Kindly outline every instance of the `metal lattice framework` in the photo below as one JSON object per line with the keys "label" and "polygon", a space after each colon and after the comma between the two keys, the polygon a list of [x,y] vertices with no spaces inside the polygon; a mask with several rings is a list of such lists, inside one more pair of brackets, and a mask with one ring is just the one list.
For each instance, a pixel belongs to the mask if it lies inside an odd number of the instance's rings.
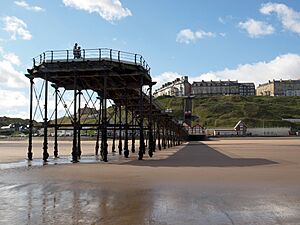
{"label": "metal lattice framework", "polygon": [[[47,161],[49,156],[48,149],[48,135],[49,129],[54,129],[54,156],[58,158],[58,129],[69,129],[73,131],[72,160],[77,163],[81,156],[81,130],[96,130],[96,136],[95,155],[101,154],[103,161],[107,161],[108,149],[108,136],[112,137],[112,152],[116,151],[116,142],[118,137],[118,152],[128,158],[130,152],[128,146],[129,138],[132,142],[131,152],[135,153],[135,138],[139,137],[139,159],[141,160],[146,152],[146,141],[148,148],[148,153],[151,158],[155,150],[177,145],[187,138],[187,131],[173,118],[164,112],[160,106],[152,99],[152,87],[155,83],[150,76],[150,68],[141,55],[109,49],[82,49],[80,58],[74,58],[72,50],[46,51],[33,59],[33,68],[28,70],[27,76],[30,80],[30,126],[28,153],[28,159],[32,160],[33,155],[32,150],[33,122],[37,111],[43,118],[43,129],[44,133],[43,150],[43,160]],[[49,97],[49,88],[54,89],[54,109],[51,114],[48,109]],[[81,112],[82,103],[92,106],[95,110],[89,113],[89,118]],[[58,107],[63,107],[65,111],[65,116],[58,119]],[[65,93],[71,93],[73,97],[72,101],[68,103],[64,98]],[[38,91],[35,83],[36,78],[44,82]],[[108,101],[113,101],[112,110],[108,110]],[[35,110],[33,105],[34,97],[36,101]],[[41,101],[44,101],[44,110],[41,106]],[[144,86],[148,87],[147,91],[143,92]],[[61,122],[66,118],[66,122]]]}

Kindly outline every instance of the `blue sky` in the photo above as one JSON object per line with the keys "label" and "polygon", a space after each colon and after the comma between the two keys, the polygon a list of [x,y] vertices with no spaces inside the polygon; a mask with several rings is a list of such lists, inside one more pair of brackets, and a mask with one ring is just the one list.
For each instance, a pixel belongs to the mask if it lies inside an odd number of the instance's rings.
{"label": "blue sky", "polygon": [[243,81],[252,81],[257,85],[272,79],[300,79],[300,6],[299,1],[292,0],[272,1],[253,0],[249,1],[233,0],[200,0],[175,1],[171,0],[147,0],[132,1],[126,0],[53,0],[49,1],[33,0],[1,0],[0,5],[0,115],[17,116],[27,117],[28,113],[28,82],[23,75],[32,65],[32,58],[46,50],[65,49],[72,49],[74,42],[78,42],[83,48],[99,48],[104,47],[142,54],[151,67],[151,75],[158,85],[184,75],[189,76],[190,81],[227,79]]}

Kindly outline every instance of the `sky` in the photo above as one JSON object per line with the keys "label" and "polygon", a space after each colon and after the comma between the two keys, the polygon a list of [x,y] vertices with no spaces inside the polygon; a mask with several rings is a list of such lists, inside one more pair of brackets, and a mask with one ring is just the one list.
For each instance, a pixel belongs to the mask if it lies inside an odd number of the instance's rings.
{"label": "sky", "polygon": [[24,75],[28,68],[32,68],[32,58],[47,50],[71,49],[76,41],[83,48],[110,48],[140,54],[144,57],[151,68],[151,76],[158,84],[153,88],[158,88],[164,83],[182,76],[189,76],[189,82],[205,80],[237,80],[241,82],[254,82],[256,86],[274,79],[300,79],[300,2],[296,0],[268,1],[254,0],[249,1],[233,0],[187,0],[183,1],[165,0],[55,0],[48,1],[35,0],[0,0],[0,116],[6,116],[28,118],[29,110],[29,81]]}

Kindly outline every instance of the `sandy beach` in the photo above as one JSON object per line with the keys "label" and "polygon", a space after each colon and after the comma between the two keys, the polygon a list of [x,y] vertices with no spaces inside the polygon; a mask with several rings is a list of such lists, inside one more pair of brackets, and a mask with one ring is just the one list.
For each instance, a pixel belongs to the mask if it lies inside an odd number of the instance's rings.
{"label": "sandy beach", "polygon": [[[143,161],[136,160],[136,153],[126,160],[122,156],[109,154],[109,164],[93,158],[94,146],[94,141],[83,141],[83,155],[93,159],[89,161],[83,158],[81,163],[75,164],[61,160],[54,164],[35,166],[24,166],[0,170],[0,197],[1,201],[0,210],[0,224],[118,224],[139,225],[146,224],[173,225],[189,224],[193,225],[205,224],[299,224],[300,218],[300,138],[247,138],[231,139],[216,139],[200,142],[192,142],[165,150],[156,152],[153,158],[146,157]],[[3,165],[9,162],[25,161],[27,146],[26,140],[16,141],[0,140],[0,160]],[[41,162],[41,140],[34,140],[34,162]],[[66,140],[60,143],[61,155],[67,156],[70,152],[71,143]]]}

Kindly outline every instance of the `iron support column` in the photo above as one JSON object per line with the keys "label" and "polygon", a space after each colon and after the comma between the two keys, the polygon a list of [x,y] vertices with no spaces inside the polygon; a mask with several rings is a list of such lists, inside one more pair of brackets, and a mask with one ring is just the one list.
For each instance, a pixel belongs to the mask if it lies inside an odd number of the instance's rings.
{"label": "iron support column", "polygon": [[74,107],[73,114],[74,112],[73,121],[73,139],[72,156],[72,161],[73,163],[77,163],[78,161],[78,157],[77,140],[77,77],[74,73],[74,97],[73,95],[74,101]]}
{"label": "iron support column", "polygon": [[157,136],[156,131],[156,125],[157,125],[155,120],[154,119],[153,126],[153,152],[157,151],[156,150],[156,140]]}
{"label": "iron support column", "polygon": [[57,122],[58,116],[58,93],[59,91],[57,86],[55,86],[55,126],[54,143],[54,157],[57,158],[58,158],[58,136],[57,138],[58,134],[58,120]]}
{"label": "iron support column", "polygon": [[125,124],[124,129],[125,127],[125,132],[124,149],[124,155],[127,159],[129,157],[128,140],[128,126],[129,128],[128,121],[128,96],[127,89],[125,89]]}
{"label": "iron support column", "polygon": [[28,160],[32,160],[33,153],[32,152],[32,144],[33,128],[33,84],[34,86],[33,78],[30,78],[30,110],[29,127],[29,137],[28,150],[27,157],[28,155]]}
{"label": "iron support column", "polygon": [[78,92],[78,121],[77,126],[78,124],[77,128],[78,126],[78,141],[77,139],[78,145],[77,144],[78,152],[78,159],[82,158],[81,157],[81,152],[82,154],[81,149],[81,115],[80,111],[81,105],[81,97],[82,93],[80,89]]}
{"label": "iron support column", "polygon": [[113,135],[112,150],[113,153],[117,151],[115,151],[115,147],[116,131],[117,115],[117,106],[115,105],[113,106],[114,112],[114,120]]}
{"label": "iron support column", "polygon": [[[146,129],[144,133],[145,147],[146,149],[148,146],[148,130]],[[144,153],[145,155],[145,150]],[[149,127],[149,125],[147,126]],[[148,128],[148,129],[149,129],[150,128]]]}
{"label": "iron support column", "polygon": [[118,147],[119,151],[119,155],[122,155],[122,117],[121,119],[122,115],[122,111],[121,113],[122,108],[120,104],[119,109],[119,143]]}
{"label": "iron support column", "polygon": [[164,125],[162,128],[162,136],[163,134],[162,141],[163,149],[166,149],[166,130]]}
{"label": "iron support column", "polygon": [[96,139],[95,154],[97,157],[99,154],[99,144],[100,134],[101,120],[102,108],[103,100],[100,96],[99,94],[97,98],[100,100],[99,105],[98,121],[97,134]]}
{"label": "iron support column", "polygon": [[104,77],[104,81],[103,100],[102,117],[102,139],[101,154],[103,161],[106,162],[108,161],[107,157],[108,153],[107,133],[107,76]]}
{"label": "iron support column", "polygon": [[166,130],[167,140],[167,148],[170,148],[170,129],[169,131],[170,128],[168,124],[168,129]]}
{"label": "iron support column", "polygon": [[150,102],[150,108],[149,125],[149,148],[148,153],[151,158],[153,156],[154,148],[153,138],[152,123],[153,122],[152,119],[152,106],[153,102],[152,95],[152,83],[149,88]]}
{"label": "iron support column", "polygon": [[158,145],[158,149],[161,150],[162,149],[161,146],[161,138],[160,140],[161,136],[160,131],[161,133],[160,128],[159,118],[157,121],[157,133]]}
{"label": "iron support column", "polygon": [[131,152],[134,153],[135,153],[135,128],[134,113],[132,109],[132,141]]}
{"label": "iron support column", "polygon": [[173,132],[172,128],[173,130],[172,126],[171,124],[169,132],[170,136],[169,134],[170,138],[169,139],[170,141],[170,147],[173,147]]}
{"label": "iron support column", "polygon": [[143,157],[145,150],[144,135],[144,131],[143,126],[144,126],[143,122],[144,118],[144,112],[143,95],[143,76],[141,76],[140,83],[140,115],[140,119],[139,123],[140,129],[140,141],[139,154],[139,158],[137,159],[142,160],[143,158]]}
{"label": "iron support column", "polygon": [[45,81],[45,98],[44,115],[44,134],[43,151],[43,158],[44,162],[47,162],[48,157],[49,159],[48,146],[48,117],[47,119],[48,113],[48,81],[46,76]]}

